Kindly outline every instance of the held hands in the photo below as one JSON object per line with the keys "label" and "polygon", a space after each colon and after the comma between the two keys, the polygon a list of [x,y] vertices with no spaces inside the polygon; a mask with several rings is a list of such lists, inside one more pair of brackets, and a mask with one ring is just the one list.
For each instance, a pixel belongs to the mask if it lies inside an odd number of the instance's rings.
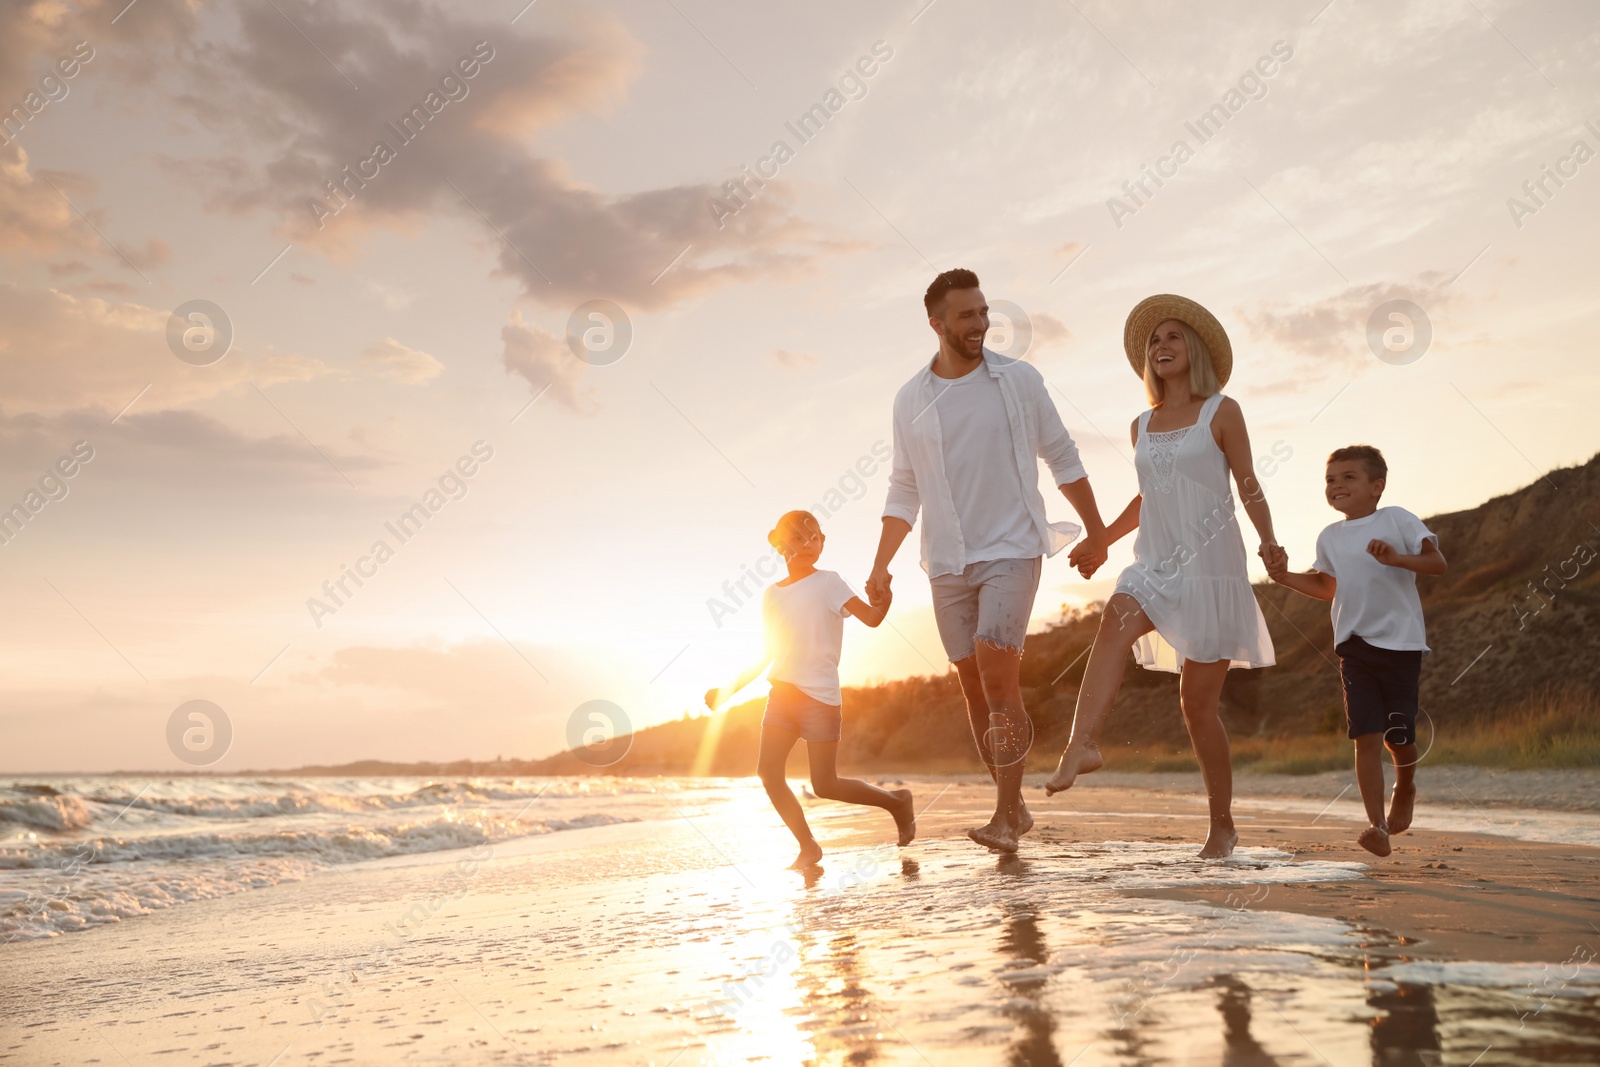
{"label": "held hands", "polygon": [[892,577],[886,568],[875,567],[868,579],[866,585],[866,590],[869,604],[876,608],[886,608],[892,600],[892,593],[891,589]]}
{"label": "held hands", "polygon": [[706,691],[704,699],[706,706],[711,710],[715,711],[722,701],[723,697],[721,688],[713,688]]}
{"label": "held hands", "polygon": [[1269,578],[1275,581],[1281,581],[1288,573],[1288,558],[1286,550],[1281,545],[1264,543],[1260,546],[1259,553],[1266,567]]}
{"label": "held hands", "polygon": [[1381,539],[1373,539],[1367,546],[1367,552],[1382,564],[1393,567],[1399,565],[1400,553],[1391,545]]}
{"label": "held hands", "polygon": [[1105,562],[1108,556],[1108,551],[1102,540],[1091,537],[1086,537],[1070,550],[1068,564],[1075,568],[1084,579],[1090,578]]}
{"label": "held hands", "polygon": [[875,586],[868,584],[868,599],[870,606],[882,613],[886,614],[893,601],[892,591],[887,585]]}

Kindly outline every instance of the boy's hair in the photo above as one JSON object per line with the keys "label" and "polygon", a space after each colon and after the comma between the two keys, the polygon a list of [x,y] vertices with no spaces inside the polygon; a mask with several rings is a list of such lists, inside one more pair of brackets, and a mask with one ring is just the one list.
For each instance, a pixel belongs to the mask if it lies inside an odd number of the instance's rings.
{"label": "boy's hair", "polygon": [[769,544],[783,554],[791,541],[798,535],[802,535],[810,528],[821,534],[820,524],[814,515],[807,510],[787,511],[768,534]]}
{"label": "boy's hair", "polygon": [[[1206,398],[1222,391],[1216,375],[1209,347],[1193,328],[1179,319],[1178,323],[1185,339],[1190,367],[1189,375],[1191,396],[1198,398]],[[1154,365],[1149,358],[1149,342],[1152,338],[1147,338],[1144,379],[1148,401],[1153,409],[1164,401],[1165,383],[1156,373]]]}
{"label": "boy's hair", "polygon": [[930,317],[934,317],[941,308],[946,294],[953,289],[964,289],[979,288],[980,283],[976,274],[970,270],[959,268],[939,273],[925,292],[924,301],[925,310]]}
{"label": "boy's hair", "polygon": [[1373,446],[1363,444],[1343,447],[1335,450],[1328,458],[1328,464],[1339,461],[1354,461],[1362,463],[1370,479],[1374,480],[1387,479],[1387,464],[1380,450]]}

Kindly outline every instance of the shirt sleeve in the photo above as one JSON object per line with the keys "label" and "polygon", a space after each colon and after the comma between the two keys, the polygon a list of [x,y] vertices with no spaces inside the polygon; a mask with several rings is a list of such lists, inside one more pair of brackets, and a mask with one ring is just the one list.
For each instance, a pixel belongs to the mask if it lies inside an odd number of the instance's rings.
{"label": "shirt sleeve", "polygon": [[1329,530],[1324,530],[1318,537],[1316,548],[1316,557],[1313,565],[1314,569],[1320,572],[1337,578],[1333,565],[1329,556],[1327,543],[1329,538]]}
{"label": "shirt sleeve", "polygon": [[1037,455],[1046,462],[1051,472],[1054,483],[1058,486],[1087,478],[1087,473],[1082,464],[1075,444],[1064,425],[1041,377],[1034,382],[1035,405],[1038,430]]}
{"label": "shirt sleeve", "polygon": [[834,572],[827,587],[827,605],[830,611],[836,615],[843,616],[847,614],[845,606],[849,600],[857,596],[855,592],[843,578]]}
{"label": "shirt sleeve", "polygon": [[920,507],[920,497],[915,474],[908,445],[909,425],[903,425],[905,412],[897,397],[893,421],[893,454],[886,502],[883,517],[894,517],[914,526]]}
{"label": "shirt sleeve", "polygon": [[1437,541],[1437,535],[1427,527],[1421,519],[1404,509],[1397,509],[1400,531],[1404,541],[1403,548],[1406,554],[1413,555],[1420,553],[1424,541],[1429,540]]}

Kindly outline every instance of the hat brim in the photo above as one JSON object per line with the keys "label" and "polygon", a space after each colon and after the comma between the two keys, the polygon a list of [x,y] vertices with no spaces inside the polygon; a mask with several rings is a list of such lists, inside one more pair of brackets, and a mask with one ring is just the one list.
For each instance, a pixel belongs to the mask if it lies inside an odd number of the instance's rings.
{"label": "hat brim", "polygon": [[1143,380],[1145,373],[1146,350],[1149,338],[1160,323],[1170,319],[1185,323],[1204,341],[1210,353],[1214,373],[1220,385],[1226,384],[1231,375],[1232,363],[1231,344],[1225,330],[1215,316],[1200,304],[1187,298],[1170,294],[1160,294],[1143,299],[1130,313],[1125,325],[1124,340],[1126,355],[1135,373]]}

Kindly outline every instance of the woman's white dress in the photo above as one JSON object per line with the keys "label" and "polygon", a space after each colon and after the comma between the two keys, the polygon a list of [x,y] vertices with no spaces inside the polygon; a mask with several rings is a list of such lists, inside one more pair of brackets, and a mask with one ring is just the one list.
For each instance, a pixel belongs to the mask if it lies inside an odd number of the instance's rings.
{"label": "woman's white dress", "polygon": [[1140,415],[1135,460],[1142,497],[1134,563],[1121,573],[1114,591],[1135,597],[1156,629],[1134,645],[1135,661],[1149,669],[1178,672],[1186,658],[1200,663],[1228,659],[1231,667],[1262,667],[1276,662],[1270,636],[1246,572],[1246,554],[1232,495],[1228,464],[1209,427],[1223,395],[1207,397],[1195,425],[1161,434],[1147,431],[1151,410]]}

